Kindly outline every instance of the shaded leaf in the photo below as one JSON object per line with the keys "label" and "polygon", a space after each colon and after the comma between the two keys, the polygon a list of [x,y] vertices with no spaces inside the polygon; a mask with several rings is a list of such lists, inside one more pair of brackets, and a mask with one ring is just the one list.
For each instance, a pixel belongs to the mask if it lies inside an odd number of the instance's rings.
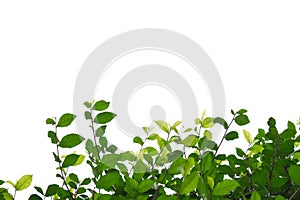
{"label": "shaded leaf", "polygon": [[117,116],[116,114],[109,112],[104,112],[97,114],[97,115],[94,120],[95,123],[100,124],[105,124],[109,122]]}
{"label": "shaded leaf", "polygon": [[72,123],[76,116],[72,114],[68,113],[64,114],[60,117],[60,118],[58,122],[57,127],[66,127],[68,126]]}
{"label": "shaded leaf", "polygon": [[296,185],[300,186],[300,166],[295,165],[291,165],[293,166],[290,166],[289,171],[288,169],[289,175],[292,180]]}
{"label": "shaded leaf", "polygon": [[65,148],[71,148],[76,146],[80,144],[84,139],[84,138],[77,134],[72,133],[67,135],[62,138],[59,144],[60,147]]}
{"label": "shaded leaf", "polygon": [[83,155],[71,154],[69,155],[67,155],[62,164],[62,167],[65,168],[72,166],[76,166],[81,164],[83,162],[84,158],[84,156]]}

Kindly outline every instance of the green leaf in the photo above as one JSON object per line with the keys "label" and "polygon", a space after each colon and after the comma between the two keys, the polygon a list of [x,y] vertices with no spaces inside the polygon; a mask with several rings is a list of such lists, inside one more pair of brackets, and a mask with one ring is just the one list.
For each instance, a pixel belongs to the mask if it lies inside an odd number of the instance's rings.
{"label": "green leaf", "polygon": [[189,132],[193,130],[192,128],[188,128],[183,131],[185,132]]}
{"label": "green leaf", "polygon": [[286,198],[282,197],[284,196],[279,195],[277,196],[276,196],[275,200],[286,200]]}
{"label": "green leaf", "polygon": [[154,183],[154,181],[150,179],[145,179],[147,180],[142,180],[139,185],[138,188],[138,192],[140,193],[144,193],[151,189],[153,187]]}
{"label": "green leaf", "polygon": [[289,175],[292,180],[296,185],[300,186],[300,166],[295,165],[291,165],[288,171],[289,173]]}
{"label": "green leaf", "polygon": [[212,177],[208,176],[207,177],[207,182],[211,190],[215,189],[214,188],[214,183],[215,185],[214,180]]}
{"label": "green leaf", "polygon": [[153,147],[147,147],[145,148],[144,148],[140,151],[144,154],[147,154],[151,156],[155,156],[158,155],[158,151]]}
{"label": "green leaf", "polygon": [[56,184],[52,184],[48,186],[46,192],[45,196],[48,197],[55,195],[57,193],[59,186]]}
{"label": "green leaf", "polygon": [[174,161],[171,165],[169,169],[169,173],[172,174],[184,174],[184,169],[186,162],[186,160],[184,158],[180,157]]}
{"label": "green leaf", "polygon": [[90,120],[88,119],[92,119],[92,117],[91,112],[87,111],[85,111],[84,115],[85,113],[85,119]]}
{"label": "green leaf", "polygon": [[[32,194],[29,198],[29,200],[43,200],[41,197],[36,194]],[[6,200],[6,199],[5,198],[5,200]]]}
{"label": "green leaf", "polygon": [[203,122],[198,118],[195,119],[195,124],[198,125],[199,125]]}
{"label": "green leaf", "polygon": [[217,184],[212,194],[215,196],[222,196],[226,195],[233,190],[235,190],[239,185],[239,183],[237,181],[233,180],[224,180],[218,183]]}
{"label": "green leaf", "polygon": [[100,137],[99,140],[100,145],[101,145],[106,148],[108,144],[107,138],[105,137]]}
{"label": "green leaf", "polygon": [[117,116],[116,114],[109,112],[104,112],[100,113],[95,117],[94,122],[98,124],[105,124],[109,122]]}
{"label": "green leaf", "polygon": [[196,189],[199,179],[199,176],[197,172],[195,171],[193,171],[189,176],[185,177],[185,178],[182,183],[179,191],[179,194],[184,195],[189,193]]}
{"label": "green leaf", "polygon": [[56,144],[57,144],[58,140],[57,139],[56,133],[52,131],[48,131],[48,136],[51,140],[51,143]]}
{"label": "green leaf", "polygon": [[287,140],[285,139],[289,139],[294,138],[297,132],[296,130],[290,129],[289,128],[285,130],[281,133],[280,137],[282,137],[280,138]]}
{"label": "green leaf", "polygon": [[270,117],[267,123],[270,127],[275,127],[276,125],[276,120],[274,118]]}
{"label": "green leaf", "polygon": [[252,192],[250,200],[261,200],[261,198],[260,194],[256,191],[255,191],[253,192]]}
{"label": "green leaf", "polygon": [[89,102],[87,101],[83,103],[87,108],[91,108],[92,104]]}
{"label": "green leaf", "polygon": [[238,125],[242,126],[248,124],[250,121],[247,115],[242,114],[240,115],[239,115],[235,117],[235,121]]}
{"label": "green leaf", "polygon": [[208,140],[212,140],[212,132],[208,130],[206,130],[204,131],[204,135]]}
{"label": "green leaf", "polygon": [[136,136],[135,138],[134,136],[133,142],[141,145],[141,147],[144,143],[142,139],[138,136]]}
{"label": "green leaf", "polygon": [[102,111],[108,108],[110,104],[110,102],[107,102],[103,100],[99,100],[101,101],[97,101],[95,104],[94,103],[93,110]]}
{"label": "green leaf", "polygon": [[249,144],[251,144],[253,141],[252,137],[249,131],[248,131],[244,129],[243,131],[244,137]]}
{"label": "green leaf", "polygon": [[8,180],[5,182],[11,185],[15,188],[15,186],[16,184],[9,180]]}
{"label": "green leaf", "polygon": [[67,155],[62,164],[62,167],[65,168],[72,166],[76,166],[81,164],[82,163],[84,159],[84,155],[70,154],[71,155]]}
{"label": "green leaf", "polygon": [[71,148],[76,146],[80,144],[84,139],[84,138],[77,134],[71,133],[73,134],[69,134],[63,137],[59,144],[60,147],[65,148]]}
{"label": "green leaf", "polygon": [[241,110],[237,111],[237,114],[241,114],[239,115],[246,113],[248,111],[245,109],[239,109]]}
{"label": "green leaf", "polygon": [[36,190],[38,192],[43,195],[44,195],[44,193],[42,189],[43,188],[37,187],[39,186],[34,186],[34,187]]}
{"label": "green leaf", "polygon": [[109,171],[106,175],[102,176],[101,176],[100,180],[96,183],[96,187],[100,189],[103,189],[108,191],[111,190],[112,186],[115,185],[121,185],[123,182],[123,180],[121,176],[117,170],[111,170],[113,171]]}
{"label": "green leaf", "polygon": [[47,118],[46,120],[46,124],[55,125],[55,121],[51,118]]}
{"label": "green leaf", "polygon": [[18,192],[19,191],[23,190],[27,188],[31,185],[32,179],[32,175],[26,175],[22,176],[16,183],[15,188]]}
{"label": "green leaf", "polygon": [[191,147],[196,145],[199,140],[199,137],[194,135],[191,135],[187,136],[183,141],[182,139],[182,144],[184,144],[186,146]]}
{"label": "green leaf", "polygon": [[161,130],[167,133],[171,132],[170,131],[170,127],[169,124],[164,121],[160,120],[156,121],[155,122]]}
{"label": "green leaf", "polygon": [[216,123],[222,125],[226,130],[228,126],[228,125],[226,121],[222,118],[218,117],[216,117],[215,119],[214,117],[214,121],[215,125]]}
{"label": "green leaf", "polygon": [[106,148],[108,149],[106,149],[108,152],[115,153],[118,148],[114,145],[110,145],[110,146]]}
{"label": "green leaf", "polygon": [[68,113],[64,114],[60,117],[60,118],[58,122],[57,127],[66,127],[68,126],[72,123],[76,116],[72,114]]}
{"label": "green leaf", "polygon": [[106,130],[107,126],[108,125],[102,125],[104,126],[99,126],[101,127],[97,128],[96,132],[96,136],[99,137],[103,136]]}
{"label": "green leaf", "polygon": [[202,127],[205,128],[209,128],[213,127],[214,123],[214,119],[212,117],[209,117],[205,118],[202,122]]}
{"label": "green leaf", "polygon": [[241,157],[246,156],[245,152],[241,149],[240,148],[236,148],[236,151],[237,155]]}
{"label": "green leaf", "polygon": [[227,133],[225,137],[226,140],[228,141],[233,140],[239,138],[239,136],[237,132],[236,131],[232,131],[228,133]]}

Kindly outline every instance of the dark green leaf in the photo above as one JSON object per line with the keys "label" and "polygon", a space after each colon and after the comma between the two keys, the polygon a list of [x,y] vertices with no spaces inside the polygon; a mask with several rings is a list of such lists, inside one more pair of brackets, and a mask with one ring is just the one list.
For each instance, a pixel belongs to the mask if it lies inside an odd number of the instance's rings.
{"label": "dark green leaf", "polygon": [[42,189],[43,188],[37,187],[39,186],[34,186],[34,187],[36,190],[38,192],[43,195],[44,195],[44,193]]}
{"label": "dark green leaf", "polygon": [[255,191],[253,192],[252,192],[250,200],[261,200],[261,197],[259,193]]}
{"label": "dark green leaf", "polygon": [[63,137],[59,144],[60,147],[65,148],[71,148],[76,146],[80,144],[84,139],[84,138],[77,134],[71,133],[73,134],[69,134]]}
{"label": "dark green leaf", "polygon": [[76,116],[72,114],[68,113],[64,114],[60,117],[60,118],[58,122],[57,127],[66,127],[68,126],[72,123]]}
{"label": "dark green leaf", "polygon": [[[41,197],[36,194],[32,194],[29,198],[29,200],[43,200]],[[6,200],[6,199],[5,198],[5,200]]]}
{"label": "dark green leaf", "polygon": [[102,111],[108,108],[110,104],[110,103],[103,100],[99,100],[101,101],[98,101],[94,104],[93,109],[93,110]]}
{"label": "dark green leaf", "polygon": [[134,136],[133,142],[141,145],[141,147],[144,143],[142,139],[138,136],[136,136],[135,138]]}
{"label": "dark green leaf", "polygon": [[236,152],[238,156],[242,157],[246,156],[245,152],[241,149],[240,148],[236,148]]}
{"label": "dark green leaf", "polygon": [[226,133],[225,139],[228,141],[233,140],[239,138],[239,136],[237,132],[236,131],[233,131],[229,132],[227,135]]}
{"label": "dark green leaf", "polygon": [[54,144],[57,144],[58,140],[57,141],[57,137],[55,133],[56,132],[50,131],[48,131],[48,137],[52,140],[50,141]]}
{"label": "dark green leaf", "polygon": [[116,114],[109,112],[104,112],[100,113],[95,117],[94,122],[98,124],[105,124],[109,122],[116,117]]}
{"label": "dark green leaf", "polygon": [[250,121],[247,115],[242,114],[240,115],[239,115],[235,117],[235,121],[238,125],[242,126],[248,124]]}
{"label": "dark green leaf", "polygon": [[267,123],[270,127],[275,127],[276,125],[276,120],[275,119],[271,117],[271,119],[270,117]]}
{"label": "dark green leaf", "polygon": [[51,118],[47,118],[46,120],[46,124],[55,125],[55,121]]}
{"label": "dark green leaf", "polygon": [[32,175],[26,175],[22,176],[16,183],[15,188],[18,192],[19,191],[23,190],[27,188],[31,185],[32,179]]}
{"label": "dark green leaf", "polygon": [[81,183],[81,185],[88,185],[91,181],[91,179],[89,178],[85,178]]}
{"label": "dark green leaf", "polygon": [[79,183],[79,180],[77,175],[73,173],[71,173],[70,175],[69,173],[69,178],[76,183]]}
{"label": "dark green leaf", "polygon": [[113,171],[109,171],[106,175],[102,176],[98,182],[96,184],[97,188],[102,189],[109,191],[113,185],[121,185],[123,182],[123,180],[121,176],[117,170],[111,170]]}
{"label": "dark green leaf", "polygon": [[62,167],[65,168],[72,166],[76,166],[82,163],[84,159],[84,156],[83,155],[71,154],[69,155],[67,155],[62,164]]}
{"label": "dark green leaf", "polygon": [[247,110],[245,109],[239,109],[241,110],[237,111],[237,114],[241,115],[247,112]]}
{"label": "dark green leaf", "polygon": [[101,127],[97,128],[96,132],[96,136],[99,137],[103,136],[106,130],[107,126],[108,125],[102,125],[104,126],[99,126]]}
{"label": "dark green leaf", "polygon": [[154,181],[150,179],[145,179],[147,180],[142,180],[139,185],[138,188],[138,192],[140,193],[144,193],[151,189],[153,187],[154,183]]}
{"label": "dark green leaf", "polygon": [[215,118],[214,119],[214,123],[217,123],[221,125],[222,125],[226,130],[228,126],[227,122],[222,118],[219,117]]}
{"label": "dark green leaf", "polygon": [[55,195],[57,193],[59,186],[56,184],[52,184],[48,186],[46,192],[45,196],[48,197]]}

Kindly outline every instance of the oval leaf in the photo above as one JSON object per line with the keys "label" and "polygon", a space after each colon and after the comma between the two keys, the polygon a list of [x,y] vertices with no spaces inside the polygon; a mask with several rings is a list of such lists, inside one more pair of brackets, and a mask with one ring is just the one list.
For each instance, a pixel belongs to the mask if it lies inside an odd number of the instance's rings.
{"label": "oval leaf", "polygon": [[249,131],[245,130],[243,130],[244,136],[244,137],[249,144],[250,144],[254,141],[253,140]]}
{"label": "oval leaf", "polygon": [[216,196],[222,196],[227,194],[233,190],[236,189],[237,186],[239,186],[238,182],[234,180],[224,180],[221,182],[217,183],[217,184],[212,194]]}
{"label": "oval leaf", "polygon": [[82,163],[84,159],[84,156],[83,155],[71,154],[69,155],[67,155],[62,164],[62,167],[65,168],[72,166],[76,166]]}
{"label": "oval leaf", "polygon": [[68,113],[64,114],[60,117],[60,118],[58,122],[57,127],[66,127],[68,126],[72,123],[76,116],[72,114]]}
{"label": "oval leaf", "polygon": [[291,165],[293,166],[290,166],[289,170],[288,170],[290,178],[291,178],[296,185],[300,186],[300,166],[295,165]]}
{"label": "oval leaf", "polygon": [[84,138],[77,134],[69,134],[65,136],[64,136],[61,141],[60,140],[59,146],[63,148],[70,148],[74,147],[78,145],[82,142]]}
{"label": "oval leaf", "polygon": [[99,100],[101,101],[98,101],[94,104],[93,109],[93,110],[102,111],[108,108],[110,103],[111,102],[107,102],[103,100]]}
{"label": "oval leaf", "polygon": [[100,113],[95,117],[94,122],[98,124],[105,124],[109,122],[116,117],[116,114],[109,112],[104,112]]}
{"label": "oval leaf", "polygon": [[21,177],[17,182],[15,186],[15,188],[18,192],[19,191],[23,190],[27,188],[31,185],[32,179],[32,175],[25,175]]}
{"label": "oval leaf", "polygon": [[242,115],[237,115],[239,116],[235,117],[235,121],[238,125],[242,126],[248,124],[250,121],[247,115],[241,114]]}
{"label": "oval leaf", "polygon": [[186,177],[182,183],[181,187],[180,188],[179,193],[183,195],[186,194],[190,193],[191,192],[196,189],[199,179],[199,177],[198,173],[194,171],[190,175]]}

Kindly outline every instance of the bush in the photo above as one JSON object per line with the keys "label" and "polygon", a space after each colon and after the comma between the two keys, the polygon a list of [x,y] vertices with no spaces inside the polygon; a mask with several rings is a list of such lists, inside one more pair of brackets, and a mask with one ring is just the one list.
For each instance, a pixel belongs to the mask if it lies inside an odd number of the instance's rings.
{"label": "bush", "polygon": [[[85,118],[89,121],[93,134],[92,139],[85,140],[82,136],[74,133],[61,136],[59,131],[72,123],[76,116],[69,113],[63,115],[58,119],[49,117],[45,122],[53,128],[48,132],[48,136],[55,147],[53,155],[58,167],[57,177],[61,180],[62,184],[50,184],[45,190],[35,185],[36,193],[29,196],[29,200],[52,199],[68,199],[72,200],[97,199],[105,200],[116,199],[134,199],[143,200],[152,199],[165,200],[188,199],[249,199],[253,200],[262,199],[300,199],[300,153],[299,148],[300,140],[295,125],[289,121],[286,128],[283,132],[279,132],[276,127],[276,121],[272,117],[268,121],[268,130],[258,129],[258,134],[253,138],[247,130],[242,131],[245,139],[250,144],[246,150],[236,148],[236,154],[225,155],[220,153],[219,149],[224,140],[231,141],[239,138],[239,132],[230,129],[234,123],[242,127],[250,122],[245,108],[235,112],[231,110],[232,118],[228,124],[223,118],[206,117],[205,113],[195,120],[195,127],[183,130],[180,120],[171,125],[164,121],[156,121],[157,128],[161,131],[160,135],[156,132],[155,127],[143,127],[146,137],[142,138],[137,135],[132,141],[141,146],[138,154],[130,151],[119,152],[117,146],[109,144],[105,134],[107,124],[117,116],[113,113],[106,111],[110,103],[102,100],[94,103],[88,102],[83,103],[87,108]],[[8,181],[0,181],[0,199],[14,199],[17,191],[23,190],[30,186],[32,179],[32,175],[25,175],[15,183]],[[81,164],[85,161],[91,167],[92,177],[79,178],[75,172],[76,166]],[[72,153],[65,156],[60,155],[61,149],[74,148],[81,143],[85,141],[86,155]],[[219,144],[214,143],[210,129],[214,126],[222,126],[225,131]],[[14,196],[10,193],[4,184],[10,184],[14,189]],[[148,145],[154,142],[158,145]]]}

